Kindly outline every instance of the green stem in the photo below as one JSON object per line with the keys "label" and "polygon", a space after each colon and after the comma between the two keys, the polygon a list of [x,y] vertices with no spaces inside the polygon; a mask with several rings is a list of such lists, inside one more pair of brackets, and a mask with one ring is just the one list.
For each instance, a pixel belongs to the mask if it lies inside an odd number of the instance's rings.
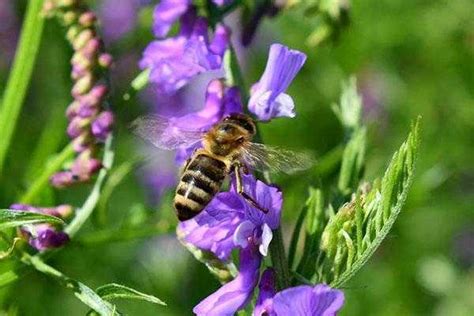
{"label": "green stem", "polygon": [[0,143],[0,175],[2,175],[6,155],[9,148],[19,115],[26,93],[34,66],[41,39],[44,21],[40,14],[42,6],[43,0],[30,0],[27,9],[16,54],[3,97],[3,103],[0,112],[0,127],[2,141]]}
{"label": "green stem", "polygon": [[114,153],[111,151],[112,137],[110,135],[106,142],[104,149],[104,154],[102,162],[103,163],[103,167],[100,171],[96,181],[92,190],[82,207],[77,210],[75,216],[71,222],[66,226],[64,230],[71,238],[75,235],[90,216],[97,205],[101,194],[102,187],[107,175],[108,171],[112,166],[114,157]]}
{"label": "green stem", "polygon": [[[269,248],[270,255],[274,269],[275,269],[277,277],[277,283],[280,290],[290,286],[290,276],[281,229],[279,228],[273,230],[273,238]],[[226,80],[228,85],[233,86],[239,86],[241,91],[243,104],[247,104],[249,99],[248,91],[242,73],[235,51],[231,45],[224,58],[224,65],[226,72]],[[255,136],[255,141],[263,143],[262,138],[257,124],[257,132]],[[262,176],[267,183],[272,183],[269,172],[264,172]]]}
{"label": "green stem", "polygon": [[31,185],[26,193],[20,198],[20,202],[25,204],[29,204],[34,201],[37,196],[43,189],[48,183],[50,177],[61,168],[65,161],[69,159],[73,156],[74,152],[72,144],[69,144],[56,156],[52,162],[48,164],[42,173],[36,178],[35,182]]}

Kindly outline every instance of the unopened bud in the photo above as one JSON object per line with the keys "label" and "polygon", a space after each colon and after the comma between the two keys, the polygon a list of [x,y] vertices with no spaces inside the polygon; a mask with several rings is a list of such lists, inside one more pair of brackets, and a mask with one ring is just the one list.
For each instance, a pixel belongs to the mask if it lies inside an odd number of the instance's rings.
{"label": "unopened bud", "polygon": [[68,11],[63,14],[62,18],[64,25],[69,26],[75,22],[76,22],[77,18],[77,13],[73,11]]}
{"label": "unopened bud", "polygon": [[78,80],[74,85],[72,89],[72,94],[74,97],[85,94],[86,93],[91,89],[93,78],[92,74],[88,73],[87,74]]}
{"label": "unopened bud", "polygon": [[98,59],[99,65],[104,68],[106,68],[110,67],[113,61],[113,59],[111,55],[106,53],[104,53],[100,55]]}
{"label": "unopened bud", "polygon": [[90,27],[91,26],[95,23],[96,19],[96,15],[92,12],[89,11],[84,13],[79,17],[79,22],[82,26],[86,27]]}
{"label": "unopened bud", "polygon": [[74,50],[78,50],[84,47],[88,41],[92,39],[94,37],[94,33],[92,30],[88,29],[84,29],[73,39],[72,44]]}

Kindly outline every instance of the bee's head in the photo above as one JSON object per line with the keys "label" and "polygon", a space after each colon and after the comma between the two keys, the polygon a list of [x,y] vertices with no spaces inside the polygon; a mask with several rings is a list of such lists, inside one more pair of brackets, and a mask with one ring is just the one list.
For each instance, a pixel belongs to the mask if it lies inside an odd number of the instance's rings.
{"label": "bee's head", "polygon": [[224,119],[213,127],[206,137],[206,141],[204,142],[206,149],[217,155],[224,156],[231,155],[243,146],[244,143],[252,138],[255,133],[255,125],[249,117],[242,114],[232,114]]}

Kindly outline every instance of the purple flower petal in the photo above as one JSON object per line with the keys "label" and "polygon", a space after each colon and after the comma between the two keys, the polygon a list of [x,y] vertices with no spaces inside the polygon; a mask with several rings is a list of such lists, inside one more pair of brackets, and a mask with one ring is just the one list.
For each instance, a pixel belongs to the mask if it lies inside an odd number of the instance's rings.
{"label": "purple flower petal", "polygon": [[341,291],[330,288],[329,286],[320,284],[314,287],[308,286],[298,286],[284,290],[276,294],[273,300],[273,309],[277,316],[303,316],[307,315],[324,316],[333,316],[340,310],[344,302],[344,295]]}
{"label": "purple flower petal", "polygon": [[34,232],[30,231],[29,235],[31,236],[29,240],[30,245],[40,251],[52,248],[57,248],[62,246],[69,241],[69,236],[65,232],[59,231],[47,224],[43,224],[41,225],[34,225]]}
{"label": "purple flower petal", "polygon": [[261,257],[256,250],[255,247],[250,246],[240,251],[240,262],[239,273],[236,278],[223,286],[218,290],[199,303],[192,311],[197,315],[214,316],[230,316],[245,306],[251,298],[255,287],[259,278],[259,270],[261,262]]}
{"label": "purple flower petal", "polygon": [[269,268],[263,272],[259,284],[259,295],[258,295],[255,308],[253,312],[253,316],[271,315],[273,310],[272,306],[273,302],[273,297],[276,293],[275,286],[275,273],[273,269]]}
{"label": "purple flower petal", "polygon": [[[265,213],[261,210],[254,207],[244,200],[246,208],[245,212],[246,218],[253,222],[256,226],[261,226],[266,223],[271,229],[275,229],[279,226],[280,222],[282,204],[283,200],[281,191],[277,188],[266,184],[258,180],[253,175],[247,174],[242,175],[242,180],[244,191],[254,199],[260,206],[269,212]],[[232,183],[232,190],[236,191],[235,186],[235,180]]]}
{"label": "purple flower petal", "polygon": [[218,194],[202,212],[194,218],[180,223],[178,227],[179,234],[183,235],[185,241],[194,245],[199,248],[213,252],[216,256],[222,260],[227,260],[235,246],[233,238],[236,229],[241,223],[243,219],[243,213],[238,211],[243,209],[242,201],[233,193],[225,192]]}
{"label": "purple flower petal", "polygon": [[153,30],[156,37],[161,38],[166,36],[174,23],[187,11],[191,3],[191,0],[162,0],[155,8],[153,15],[154,21],[153,26]]}
{"label": "purple flower petal", "polygon": [[269,56],[265,70],[260,80],[252,89],[252,93],[249,102],[249,110],[262,120],[267,121],[275,117],[294,117],[294,102],[290,96],[284,93],[292,81],[303,65],[306,58],[305,54],[295,50],[291,50],[287,47],[280,44],[273,44],[270,49]]}
{"label": "purple flower petal", "polygon": [[256,227],[251,221],[246,220],[246,221],[241,222],[238,227],[237,227],[233,236],[234,245],[242,247],[240,248],[246,248],[249,244],[249,238],[251,238]]}
{"label": "purple flower petal", "polygon": [[259,249],[260,253],[264,256],[267,256],[268,252],[268,248],[273,237],[273,234],[271,228],[265,223],[264,225],[263,223],[262,229],[261,244],[259,245]]}

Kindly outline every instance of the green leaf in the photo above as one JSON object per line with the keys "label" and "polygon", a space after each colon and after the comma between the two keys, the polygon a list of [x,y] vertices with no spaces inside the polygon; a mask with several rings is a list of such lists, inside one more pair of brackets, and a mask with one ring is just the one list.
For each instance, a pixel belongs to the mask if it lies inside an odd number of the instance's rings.
{"label": "green leaf", "polygon": [[76,297],[99,314],[104,316],[115,315],[120,315],[116,309],[115,306],[101,298],[96,292],[82,283],[66,276],[59,271],[43,262],[38,256],[30,256],[26,254],[22,260],[26,263],[32,266],[37,270],[51,277],[67,288],[71,289]]}
{"label": "green leaf", "polygon": [[121,285],[112,283],[112,284],[103,285],[95,290],[97,294],[104,299],[109,300],[119,298],[131,299],[142,300],[150,302],[155,304],[162,305],[166,306],[166,303],[154,296],[142,293],[134,289]]}
{"label": "green leaf", "polygon": [[16,54],[2,100],[2,105],[0,111],[0,128],[2,135],[0,145],[0,176],[2,173],[5,160],[8,149],[10,145],[20,111],[26,94],[40,44],[44,21],[40,14],[43,2],[42,0],[36,0],[34,1],[29,1]]}
{"label": "green leaf", "polygon": [[339,104],[332,105],[332,109],[341,122],[343,126],[348,134],[360,127],[361,123],[362,101],[361,97],[358,95],[356,81],[355,77],[351,77],[348,82],[343,84],[343,89]]}
{"label": "green leaf", "polygon": [[339,287],[349,280],[368,260],[388,234],[400,212],[405,201],[411,184],[413,180],[415,164],[419,141],[419,132],[420,118],[413,126],[407,139],[393,156],[381,182],[375,180],[370,189],[363,185],[358,194],[350,203],[346,203],[330,220],[322,235],[321,248],[326,252],[326,259],[323,264],[326,272],[318,281],[324,281],[335,287]]}
{"label": "green leaf", "polygon": [[338,188],[341,193],[345,195],[356,189],[362,175],[364,165],[366,146],[366,127],[361,127],[354,131],[344,150],[343,155],[340,173],[338,181]]}
{"label": "green leaf", "polygon": [[0,230],[7,228],[20,226],[29,224],[44,223],[57,224],[62,225],[65,223],[61,219],[56,217],[37,213],[32,212],[20,211],[4,209],[0,209]]}

